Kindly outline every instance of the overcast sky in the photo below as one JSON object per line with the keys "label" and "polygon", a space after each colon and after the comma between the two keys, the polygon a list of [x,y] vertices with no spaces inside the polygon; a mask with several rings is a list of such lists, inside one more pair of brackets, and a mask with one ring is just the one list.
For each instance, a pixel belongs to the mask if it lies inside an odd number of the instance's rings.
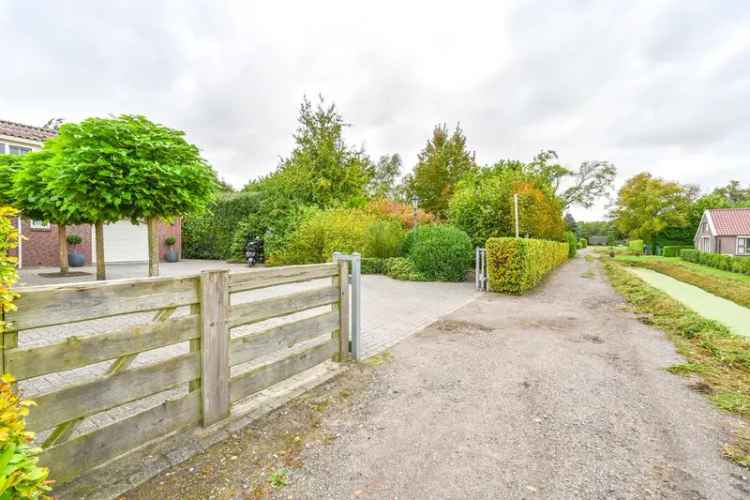
{"label": "overcast sky", "polygon": [[[699,1],[441,2],[222,1],[54,1],[0,0],[0,118],[39,126],[56,116],[72,122],[93,115],[140,113],[169,126],[184,130],[222,177],[238,188],[250,179],[271,171],[290,150],[300,100],[320,94],[336,103],[350,127],[345,134],[351,145],[364,146],[371,157],[399,152],[409,171],[435,124],[460,122],[480,164],[504,158],[528,160],[540,149],[555,149],[565,165],[576,166],[583,160],[609,160],[619,168],[618,185],[640,170],[708,189],[734,179],[750,184],[750,7],[746,1]],[[601,207],[572,210],[578,220],[599,219],[606,211]]]}

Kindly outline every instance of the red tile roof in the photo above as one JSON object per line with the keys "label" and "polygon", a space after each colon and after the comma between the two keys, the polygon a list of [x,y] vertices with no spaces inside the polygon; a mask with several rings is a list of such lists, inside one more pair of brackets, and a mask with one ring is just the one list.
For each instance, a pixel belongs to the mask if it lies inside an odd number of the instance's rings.
{"label": "red tile roof", "polygon": [[716,232],[715,236],[729,236],[746,235],[750,236],[750,208],[722,208],[720,209],[710,209],[708,210]]}
{"label": "red tile roof", "polygon": [[0,120],[0,135],[15,137],[30,140],[41,142],[48,138],[55,136],[57,132],[53,130],[41,127],[31,126],[3,120]]}

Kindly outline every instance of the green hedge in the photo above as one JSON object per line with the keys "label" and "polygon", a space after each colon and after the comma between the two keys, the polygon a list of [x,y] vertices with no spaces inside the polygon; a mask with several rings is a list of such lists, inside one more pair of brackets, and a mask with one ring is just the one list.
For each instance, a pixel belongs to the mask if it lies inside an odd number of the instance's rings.
{"label": "green hedge", "polygon": [[420,273],[415,267],[413,262],[410,259],[402,257],[396,257],[392,258],[384,259],[384,274],[394,279],[412,281],[428,281],[424,274]]}
{"label": "green hedge", "polygon": [[583,238],[581,238],[578,242],[578,248],[586,248],[588,247],[588,243],[587,239]]}
{"label": "green hedge", "polygon": [[547,274],[566,261],[569,253],[568,244],[554,241],[516,238],[489,238],[486,244],[489,290],[515,294],[520,294],[536,286]]}
{"label": "green hedge", "polygon": [[692,249],[682,249],[679,256],[684,260],[731,272],[750,275],[750,257],[737,257],[711,253],[702,252]]}
{"label": "green hedge", "polygon": [[664,257],[679,257],[682,250],[690,250],[694,248],[691,246],[675,246],[670,245],[664,246],[661,250],[661,255]]}
{"label": "green hedge", "polygon": [[636,255],[643,255],[644,251],[644,240],[630,240],[628,244],[629,250],[631,254]]}
{"label": "green hedge", "polygon": [[384,274],[385,270],[385,259],[381,258],[361,258],[361,274]]}
{"label": "green hedge", "polygon": [[473,255],[471,239],[465,232],[452,225],[442,224],[434,224],[420,227],[410,232],[409,244],[402,247],[408,248],[408,257],[413,263],[416,271],[431,281],[464,281],[468,270],[472,263]]}
{"label": "green hedge", "polygon": [[571,231],[565,231],[565,239],[568,244],[568,257],[571,258],[575,257],[577,252],[578,244],[577,238],[575,234]]}

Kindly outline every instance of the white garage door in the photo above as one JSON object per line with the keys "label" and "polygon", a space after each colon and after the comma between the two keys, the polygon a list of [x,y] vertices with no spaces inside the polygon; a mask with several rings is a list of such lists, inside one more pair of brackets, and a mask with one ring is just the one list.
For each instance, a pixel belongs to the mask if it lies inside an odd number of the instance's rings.
{"label": "white garage door", "polygon": [[[147,227],[145,224],[135,225],[126,220],[111,224],[104,225],[104,246],[105,262],[109,263],[126,262],[148,262],[148,250]],[[94,262],[96,259],[94,246],[92,250]],[[93,240],[95,245],[95,231],[92,226],[92,232],[94,232]]]}

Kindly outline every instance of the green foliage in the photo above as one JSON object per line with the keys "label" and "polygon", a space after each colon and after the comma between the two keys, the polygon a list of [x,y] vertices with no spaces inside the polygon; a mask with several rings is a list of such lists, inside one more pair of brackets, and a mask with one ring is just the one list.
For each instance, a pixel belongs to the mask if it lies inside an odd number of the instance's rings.
{"label": "green foliage", "polygon": [[448,225],[430,225],[410,231],[414,234],[408,247],[408,257],[413,263],[416,271],[430,281],[463,281],[472,260],[472,242],[466,233],[454,226]]}
{"label": "green foliage", "polygon": [[365,257],[361,259],[361,274],[385,274],[385,265],[386,259],[373,257]]}
{"label": "green foliage", "polygon": [[665,257],[679,257],[682,250],[690,250],[694,248],[691,246],[664,246],[661,251],[661,255]]}
{"label": "green foliage", "polygon": [[149,218],[168,219],[201,211],[212,198],[216,189],[215,173],[201,157],[197,147],[184,140],[184,133],[149,121],[143,116],[123,115],[116,118],[90,118],[78,123],[66,123],[60,127],[58,136],[47,141],[41,153],[51,155],[48,163],[57,175],[51,178],[50,188],[62,199],[61,209],[71,217],[93,222],[115,222],[127,217],[135,224]]}
{"label": "green foliage", "polygon": [[16,204],[14,190],[15,176],[21,168],[21,162],[22,156],[6,154],[0,154],[0,205],[8,205],[12,206]]}
{"label": "green foliage", "polygon": [[69,234],[66,239],[68,244],[74,246],[78,245],[82,243],[82,239],[79,235],[75,234]]}
{"label": "green foliage", "polygon": [[369,257],[383,258],[396,257],[400,255],[401,243],[405,236],[405,232],[400,222],[394,219],[382,219],[376,221],[367,228],[366,240],[363,254]]}
{"label": "green foliage", "polygon": [[402,162],[399,154],[394,154],[389,156],[381,156],[373,168],[373,174],[367,189],[369,195],[374,198],[392,198],[396,196],[396,182],[401,172]]}
{"label": "green foliage", "polygon": [[0,419],[0,499],[18,499],[22,498],[39,499],[48,499],[46,492],[50,491],[47,468],[38,466],[38,462],[42,449],[31,445],[35,434],[25,430],[25,418],[29,412],[29,408],[34,405],[33,401],[23,400],[16,394],[13,388],[14,378],[7,373],[0,378],[0,408],[2,408],[2,419]]}
{"label": "green foliage", "polygon": [[568,257],[571,258],[575,257],[577,252],[578,244],[575,233],[571,231],[566,231],[565,238],[568,244]]}
{"label": "green foliage", "polygon": [[418,156],[418,162],[414,169],[414,174],[407,177],[406,182],[409,195],[414,194],[418,195],[420,207],[440,218],[444,218],[447,214],[449,202],[456,184],[464,175],[476,169],[475,154],[466,150],[466,139],[459,125],[451,134],[445,124],[435,127],[432,136]]}
{"label": "green foliage", "polygon": [[518,238],[490,238],[486,244],[489,290],[494,291],[515,294],[521,294],[536,286],[548,273],[566,261],[569,252],[567,243],[543,240]]}
{"label": "green foliage", "polygon": [[417,270],[413,261],[404,257],[395,257],[384,260],[384,273],[388,276],[394,279],[410,281],[428,281],[427,277],[425,276]]}
{"label": "green foliage", "polygon": [[630,240],[628,244],[629,252],[633,255],[643,255],[644,251],[644,240]]}
{"label": "green foliage", "polygon": [[176,244],[176,238],[173,236],[167,236],[169,237],[165,238],[165,244],[169,247],[170,247]]}
{"label": "green foliage", "polygon": [[476,172],[465,176],[458,184],[450,202],[449,221],[469,234],[475,246],[483,246],[488,238],[515,234],[514,206],[513,195],[519,193],[519,211],[520,233],[536,238],[562,240],[565,225],[562,218],[562,209],[560,203],[553,195],[549,186],[542,185],[523,172],[523,165],[519,162],[502,161],[491,167],[485,167]]}
{"label": "green foliage", "polygon": [[[242,222],[260,211],[262,194],[241,192],[239,193],[221,193],[211,202],[203,213],[190,215],[184,218],[182,225],[182,250],[185,258],[210,259],[226,260],[233,256],[231,252],[234,237]],[[253,236],[262,236],[262,232],[258,232]],[[240,257],[244,249],[244,238],[243,247],[240,252]]]}
{"label": "green foliage", "polygon": [[700,264],[722,270],[743,274],[750,275],[750,258],[740,257],[702,252],[692,249],[681,249],[680,256],[683,260]]}
{"label": "green foliage", "polygon": [[234,259],[243,260],[245,247],[248,237],[264,239],[264,248],[267,263],[274,264],[274,257],[282,254],[294,236],[297,228],[306,218],[317,212],[317,208],[301,205],[291,206],[287,209],[273,209],[267,212],[267,207],[262,203],[259,211],[249,215],[237,225],[232,237],[232,242],[230,246],[230,258]]}
{"label": "green foliage", "polygon": [[[13,286],[17,280],[17,258],[12,256],[8,255],[9,250],[16,248],[18,241],[18,233],[12,222],[14,217],[19,214],[16,210],[8,206],[0,206],[0,309],[6,311],[15,311],[15,306],[12,301],[19,296],[13,289]],[[0,333],[1,335],[4,323],[0,318]]]}
{"label": "green foliage", "polygon": [[578,248],[583,249],[583,248],[587,248],[588,244],[587,240],[585,238],[581,238],[578,242]]}

